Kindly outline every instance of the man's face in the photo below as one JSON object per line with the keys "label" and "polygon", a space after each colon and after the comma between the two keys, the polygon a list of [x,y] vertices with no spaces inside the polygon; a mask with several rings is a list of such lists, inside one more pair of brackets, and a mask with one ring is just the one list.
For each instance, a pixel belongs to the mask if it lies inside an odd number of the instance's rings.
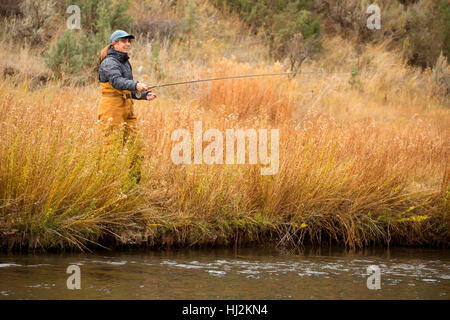
{"label": "man's face", "polygon": [[112,43],[115,50],[120,52],[127,53],[128,53],[129,50],[131,46],[131,39],[127,38],[120,38]]}

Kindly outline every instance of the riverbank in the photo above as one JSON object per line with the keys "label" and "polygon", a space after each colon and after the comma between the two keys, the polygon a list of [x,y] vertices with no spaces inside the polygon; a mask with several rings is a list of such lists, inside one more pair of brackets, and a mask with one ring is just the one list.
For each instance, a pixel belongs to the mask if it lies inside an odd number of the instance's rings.
{"label": "riverbank", "polygon": [[[27,91],[3,81],[0,85],[1,102],[0,211],[1,246],[20,249],[74,248],[78,250],[114,242],[120,245],[166,246],[231,245],[270,240],[286,245],[317,244],[329,241],[349,247],[377,245],[406,245],[449,246],[449,177],[448,158],[450,135],[448,127],[449,111],[430,99],[426,109],[421,108],[422,95],[416,95],[413,101],[407,93],[405,104],[416,100],[417,106],[397,106],[400,96],[392,96],[395,102],[386,104],[378,96],[368,95],[351,88],[345,79],[322,79],[317,82],[273,78],[241,80],[201,86],[197,89],[198,99],[172,100],[176,92],[161,93],[159,99],[150,106],[140,101],[135,105],[141,128],[141,142],[144,147],[142,178],[139,184],[128,174],[134,146],[114,149],[104,160],[100,156],[102,147],[101,132],[95,118],[98,95],[96,86],[77,88],[48,86],[38,91]],[[278,171],[271,175],[261,175],[262,164],[185,164],[175,164],[171,155],[176,143],[170,136],[177,128],[193,133],[196,121],[201,121],[203,132],[212,128],[224,133],[228,128],[275,129],[279,131]],[[319,92],[310,103],[320,107],[298,108],[316,87]],[[227,65],[234,66],[233,74],[252,73],[237,62],[227,61]],[[266,72],[279,71],[274,67],[268,67]],[[243,101],[255,101],[252,106]],[[203,141],[203,151],[209,144]]]}
{"label": "riverbank", "polygon": [[[83,237],[74,241],[63,235],[59,237],[43,233],[36,233],[32,234],[15,230],[4,231],[1,238],[1,251],[16,252],[49,252],[70,251],[93,252],[106,249],[111,250],[120,250],[130,248],[166,249],[185,248],[228,248],[245,247],[257,245],[279,246],[289,248],[302,248],[306,246],[339,246],[350,249],[373,247],[449,248],[449,233],[442,226],[442,221],[435,219],[426,223],[393,223],[388,226],[381,224],[373,224],[377,231],[376,236],[371,237],[361,232],[358,234],[364,239],[350,242],[346,238],[346,234],[335,233],[333,237],[319,226],[315,231],[313,226],[305,230],[296,224],[287,222],[278,224],[258,225],[245,217],[233,222],[237,225],[226,228],[222,225],[210,225],[205,221],[190,221],[188,226],[180,226],[174,221],[158,228],[143,231],[138,228],[121,232],[110,230],[90,239]],[[367,231],[373,234],[373,229]]]}

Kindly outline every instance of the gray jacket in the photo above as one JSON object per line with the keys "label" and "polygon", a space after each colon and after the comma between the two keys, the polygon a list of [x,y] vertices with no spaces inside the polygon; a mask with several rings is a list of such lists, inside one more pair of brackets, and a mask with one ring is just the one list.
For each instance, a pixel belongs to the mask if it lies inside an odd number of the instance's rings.
{"label": "gray jacket", "polygon": [[138,98],[136,95],[136,87],[137,81],[134,81],[133,78],[131,64],[128,62],[129,58],[128,54],[116,51],[112,47],[108,49],[107,55],[100,65],[99,70],[99,82],[109,82],[115,89],[122,90],[127,90],[131,91],[132,99],[145,100],[148,93],[152,91],[141,91],[141,97]]}

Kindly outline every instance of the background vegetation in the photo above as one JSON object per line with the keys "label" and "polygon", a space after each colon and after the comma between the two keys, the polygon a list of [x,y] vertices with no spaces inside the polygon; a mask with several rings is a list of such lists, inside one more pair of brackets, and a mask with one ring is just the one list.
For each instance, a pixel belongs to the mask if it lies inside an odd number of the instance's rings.
{"label": "background vegetation", "polygon": [[[126,244],[166,246],[177,245],[225,245],[273,240],[280,244],[336,243],[352,247],[372,245],[449,245],[449,146],[450,136],[448,47],[447,8],[440,1],[378,2],[382,10],[382,29],[368,32],[364,27],[367,16],[362,1],[296,1],[271,7],[262,0],[256,8],[251,1],[112,1],[94,2],[79,0],[83,18],[81,30],[66,31],[66,3],[47,1],[27,12],[30,1],[23,1],[15,12],[14,5],[4,10],[1,41],[2,78],[0,84],[0,239],[2,246],[12,248],[85,248]],[[210,77],[287,71],[300,66],[303,73],[291,78],[253,78],[162,88],[154,102],[137,101],[135,107],[145,154],[142,182],[137,185],[128,177],[129,153],[117,146],[105,160],[101,158],[101,136],[96,114],[100,95],[95,72],[99,49],[107,45],[110,32],[118,27],[130,30],[137,36],[130,54],[136,79],[150,84]],[[174,165],[170,159],[172,130],[179,128],[192,129],[195,120],[202,120],[204,129],[249,128],[280,129],[280,170],[275,176],[260,176],[260,165]],[[301,20],[289,20],[290,12],[298,12]],[[334,74],[307,74],[322,71],[343,72]],[[316,48],[305,53],[308,41]],[[276,20],[293,22],[285,26]],[[420,19],[420,27],[413,22]]]}

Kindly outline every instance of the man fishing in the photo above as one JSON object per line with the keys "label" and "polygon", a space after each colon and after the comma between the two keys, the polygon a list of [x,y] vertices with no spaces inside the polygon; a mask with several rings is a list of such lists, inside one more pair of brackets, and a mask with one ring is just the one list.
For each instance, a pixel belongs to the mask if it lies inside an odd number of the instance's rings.
{"label": "man fishing", "polygon": [[[110,38],[110,43],[101,51],[100,56],[99,78],[101,90],[101,98],[98,107],[98,119],[102,124],[106,142],[106,151],[111,143],[115,129],[123,128],[123,143],[125,143],[130,136],[134,138],[136,133],[137,125],[137,120],[133,108],[133,99],[150,101],[156,98],[156,95],[148,90],[149,86],[145,84],[133,80],[132,69],[129,59],[128,53],[131,47],[131,39],[136,38],[132,35],[122,30],[118,30],[113,32]],[[142,157],[137,150],[130,169],[135,171],[133,175],[138,183],[140,179],[140,164]]]}

